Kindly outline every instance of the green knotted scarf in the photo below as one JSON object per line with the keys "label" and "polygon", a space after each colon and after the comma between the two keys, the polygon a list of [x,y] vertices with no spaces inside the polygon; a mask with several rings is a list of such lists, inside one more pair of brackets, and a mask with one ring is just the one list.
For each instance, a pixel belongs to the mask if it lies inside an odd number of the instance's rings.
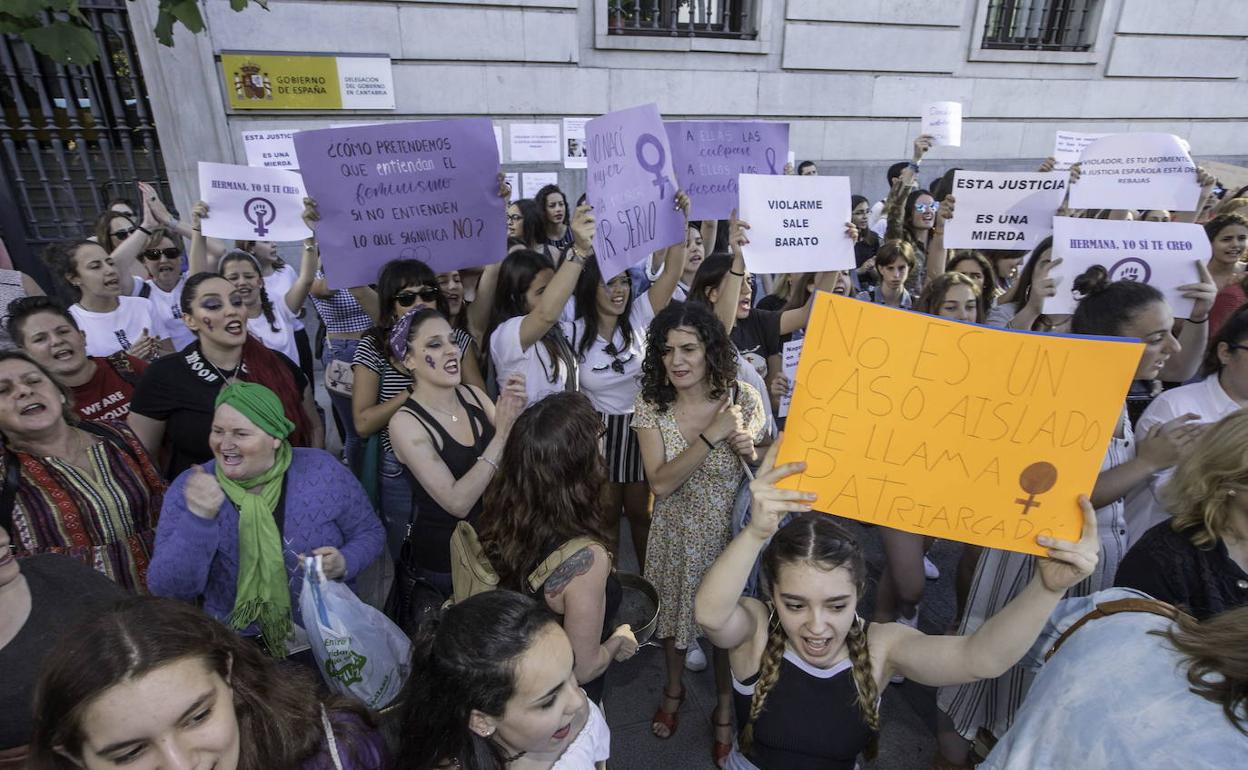
{"label": "green knotted scarf", "polygon": [[[292,449],[286,438],[296,426],[285,416],[283,405],[277,395],[264,386],[247,382],[234,382],[219,391],[215,404],[217,408],[227,404],[241,413],[267,434],[283,441],[276,451],[274,464],[266,471],[252,478],[237,480],[226,477],[220,463],[216,464],[215,475],[223,490],[239,511],[239,568],[234,606],[226,622],[241,631],[253,623],[258,623],[266,648],[273,657],[282,658],[286,656],[286,642],[292,628],[292,611],[281,538],[273,515],[282,493],[283,478],[291,463]],[[246,490],[262,486],[260,493],[251,493]]]}

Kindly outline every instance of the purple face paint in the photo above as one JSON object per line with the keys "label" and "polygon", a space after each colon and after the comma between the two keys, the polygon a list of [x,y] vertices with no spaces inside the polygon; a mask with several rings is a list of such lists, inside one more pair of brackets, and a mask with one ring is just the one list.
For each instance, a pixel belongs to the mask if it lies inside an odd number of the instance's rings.
{"label": "purple face paint", "polygon": [[204,324],[207,330],[210,332],[214,330],[214,328],[210,319],[204,319]]}
{"label": "purple face paint", "polygon": [[436,369],[435,363],[431,356],[427,355],[425,357],[425,361],[431,369]]}

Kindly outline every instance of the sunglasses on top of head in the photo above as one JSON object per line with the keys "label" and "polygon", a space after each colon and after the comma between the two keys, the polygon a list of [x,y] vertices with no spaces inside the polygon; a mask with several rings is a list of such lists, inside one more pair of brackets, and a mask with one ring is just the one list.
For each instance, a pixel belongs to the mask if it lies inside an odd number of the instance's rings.
{"label": "sunglasses on top of head", "polygon": [[163,249],[147,249],[141,253],[141,257],[146,260],[153,261],[157,261],[161,259],[177,260],[181,258],[181,250],[175,247],[170,247]]}
{"label": "sunglasses on top of head", "polygon": [[428,303],[435,302],[438,298],[440,294],[440,288],[426,286],[414,291],[407,291],[401,292],[395,295],[395,301],[403,307],[411,307],[418,299],[423,302]]}

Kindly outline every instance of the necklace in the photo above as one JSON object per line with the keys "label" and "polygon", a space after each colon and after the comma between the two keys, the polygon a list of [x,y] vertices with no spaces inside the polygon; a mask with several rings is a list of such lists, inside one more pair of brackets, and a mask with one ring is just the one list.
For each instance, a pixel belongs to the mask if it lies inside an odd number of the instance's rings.
{"label": "necklace", "polygon": [[217,374],[221,377],[225,384],[229,384],[230,380],[237,377],[242,366],[243,362],[241,356],[238,364],[230,370],[230,374],[226,375],[224,371],[218,367],[210,360],[206,356],[202,356],[203,360],[207,362]]}
{"label": "necklace", "polygon": [[441,409],[442,408],[435,407],[429,404],[421,404],[424,406],[434,411],[449,417],[453,423],[458,423],[458,417],[455,413]]}
{"label": "necklace", "polygon": [[527,752],[521,751],[513,755],[505,756],[504,759],[504,764],[510,764],[524,757]]}

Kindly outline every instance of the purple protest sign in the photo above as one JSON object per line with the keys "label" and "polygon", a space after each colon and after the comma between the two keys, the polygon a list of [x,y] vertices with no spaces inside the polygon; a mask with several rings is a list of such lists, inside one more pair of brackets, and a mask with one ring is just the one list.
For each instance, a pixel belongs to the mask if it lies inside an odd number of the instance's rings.
{"label": "purple protest sign", "polygon": [[673,156],[673,165],[682,188],[691,198],[691,219],[727,219],[738,205],[738,174],[782,174],[787,158],[789,143],[789,124],[753,121],[665,121],[665,126]]}
{"label": "purple protest sign", "polygon": [[675,207],[676,181],[666,134],[656,105],[650,104],[611,113],[589,121],[585,127],[588,152],[587,198],[599,222],[594,247],[601,273],[607,281],[653,253],[685,239],[684,215]]}
{"label": "purple protest sign", "polygon": [[382,266],[397,258],[419,258],[438,272],[493,263],[505,255],[506,227],[504,201],[497,195],[498,154],[490,119],[397,122],[298,132],[293,139],[306,191],[317,203],[320,219],[316,231],[328,282],[332,288],[346,288],[374,283]]}

